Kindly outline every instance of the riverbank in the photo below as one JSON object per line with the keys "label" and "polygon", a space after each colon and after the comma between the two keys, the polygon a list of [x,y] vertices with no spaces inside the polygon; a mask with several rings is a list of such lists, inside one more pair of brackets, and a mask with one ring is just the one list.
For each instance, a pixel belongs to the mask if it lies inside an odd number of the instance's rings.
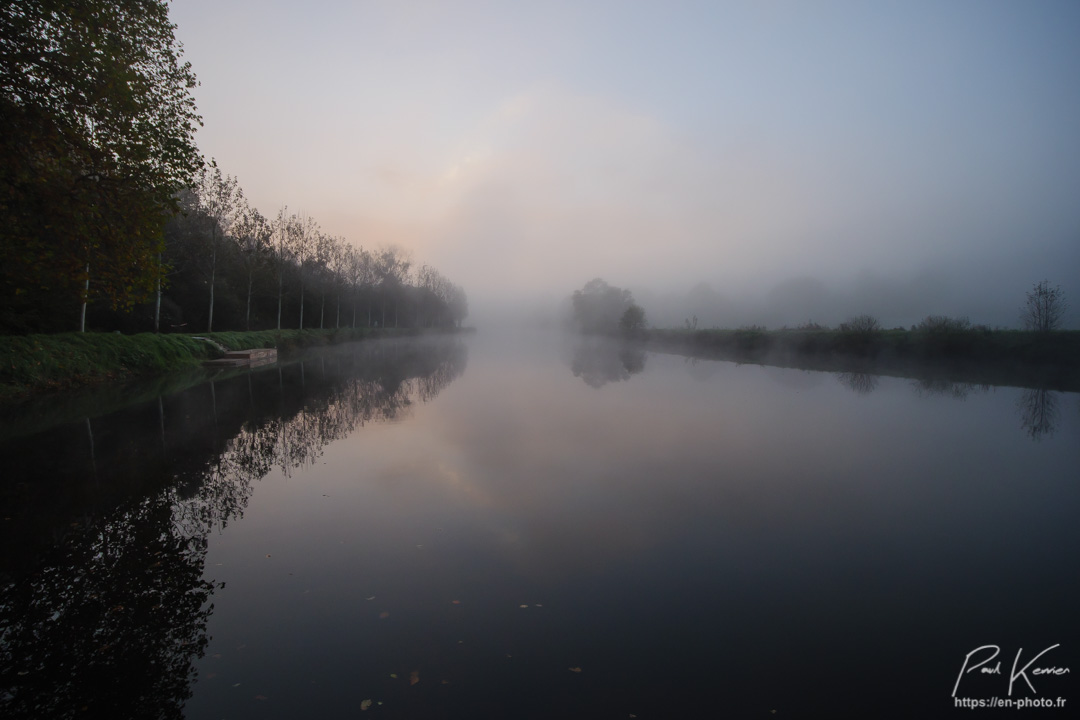
{"label": "riverbank", "polygon": [[197,367],[207,360],[222,356],[215,344],[232,351],[274,346],[283,354],[300,349],[380,337],[404,337],[423,334],[415,329],[343,329],[297,330],[207,333],[199,335],[165,334],[68,333],[52,335],[0,336],[0,401],[22,398],[38,392],[76,387],[108,381],[156,375]]}
{"label": "riverbank", "polygon": [[981,329],[932,332],[897,330],[866,332],[847,332],[836,330],[766,330],[754,328],[734,330],[655,329],[642,332],[638,338],[647,348],[698,357],[812,370],[867,373],[924,379],[928,377],[983,384],[1020,386],[1080,392],[1080,331],[1037,332]]}

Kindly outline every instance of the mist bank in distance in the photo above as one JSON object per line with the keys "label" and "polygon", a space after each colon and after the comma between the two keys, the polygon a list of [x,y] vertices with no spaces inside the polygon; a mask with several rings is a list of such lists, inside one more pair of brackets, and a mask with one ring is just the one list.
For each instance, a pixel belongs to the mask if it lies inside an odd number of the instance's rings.
{"label": "mist bank in distance", "polygon": [[548,278],[539,291],[523,287],[518,292],[479,285],[475,294],[470,289],[470,320],[481,330],[530,327],[560,327],[572,314],[571,295],[595,277],[630,291],[636,303],[643,308],[648,328],[684,327],[685,321],[697,315],[699,328],[736,328],[746,325],[761,325],[774,329],[814,323],[834,327],[856,315],[872,314],[884,328],[911,327],[930,315],[968,318],[972,324],[1000,328],[1022,329],[1021,311],[1027,293],[1042,279],[1061,286],[1068,303],[1060,328],[1080,330],[1080,278],[1071,268],[1080,267],[1080,246],[1059,245],[1038,253],[1023,251],[978,255],[965,262],[941,262],[885,272],[837,266],[833,273],[813,272],[785,275],[738,274],[734,265],[715,268],[704,262],[696,275],[667,281],[659,276],[664,262],[659,262],[652,278],[647,272],[577,266],[572,262],[556,277]]}
{"label": "mist bank in distance", "polygon": [[[793,327],[810,322],[833,327],[856,315],[868,314],[878,319],[882,327],[912,327],[930,314],[969,318],[973,323],[994,327],[1020,328],[1025,294],[1042,277],[984,287],[985,279],[955,281],[940,274],[925,273],[906,280],[899,280],[872,273],[862,273],[848,282],[832,284],[807,276],[791,278],[759,292],[733,292],[706,282],[698,283],[685,292],[656,293],[646,288],[631,288],[634,296],[647,313],[648,324],[653,327],[682,327],[696,316],[698,328],[735,328],[746,325],[762,325],[770,328]],[[1078,326],[1076,309],[1069,307],[1061,327],[1072,330]],[[1060,278],[1066,297],[1080,296],[1080,289],[1065,285],[1070,278]],[[1050,278],[1051,285],[1059,280]]]}

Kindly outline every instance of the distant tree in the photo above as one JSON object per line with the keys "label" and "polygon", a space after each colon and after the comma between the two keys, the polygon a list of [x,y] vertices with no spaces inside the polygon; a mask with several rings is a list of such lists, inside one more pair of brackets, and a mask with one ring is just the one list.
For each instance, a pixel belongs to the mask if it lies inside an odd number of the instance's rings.
{"label": "distant tree", "polygon": [[219,238],[229,236],[245,205],[243,193],[235,177],[223,174],[215,161],[211,160],[209,164],[202,169],[196,181],[195,192],[198,198],[198,206],[208,224],[209,300],[209,308],[207,332],[212,332],[213,328],[214,302],[218,260]]}
{"label": "distant tree", "polygon": [[394,308],[394,326],[398,327],[398,311],[411,265],[411,260],[407,252],[396,246],[390,245],[382,248],[376,253],[374,269],[381,300],[381,326],[386,328],[386,312],[387,304],[392,300]]}
{"label": "distant tree", "polygon": [[916,331],[931,334],[938,334],[958,332],[962,332],[971,329],[971,321],[966,317],[951,318],[947,316],[939,315],[928,315],[916,327]]}
{"label": "distant tree", "polygon": [[1035,285],[1032,291],[1027,293],[1025,305],[1021,309],[1021,319],[1024,325],[1025,329],[1043,332],[1059,329],[1067,306],[1065,296],[1060,286],[1050,287],[1048,280],[1043,280]]}
{"label": "distant tree", "polygon": [[273,230],[271,225],[259,211],[243,202],[233,229],[233,236],[247,279],[247,285],[245,319],[245,329],[251,330],[251,310],[254,272],[262,265],[266,263],[270,252]]}
{"label": "distant tree", "polygon": [[454,285],[449,292],[448,305],[451,320],[455,326],[460,327],[465,318],[468,317],[468,300],[464,289],[460,286]]}
{"label": "distant tree", "polygon": [[639,333],[645,329],[645,313],[643,309],[636,304],[631,304],[623,314],[619,321],[619,329],[625,335],[631,335]]}
{"label": "distant tree", "polygon": [[[571,297],[574,320],[582,332],[615,334],[619,328],[620,321],[628,310],[635,305],[631,291],[609,285],[601,279],[597,278],[586,283],[582,290],[575,291]],[[642,312],[642,323],[644,318]]]}
{"label": "distant tree", "polygon": [[305,281],[316,252],[316,244],[320,229],[314,219],[305,214],[291,216],[288,226],[288,243],[292,257],[298,266],[300,282],[300,309],[299,329],[303,330],[304,312]]}
{"label": "distant tree", "polygon": [[874,333],[880,330],[880,325],[877,319],[871,315],[863,314],[864,315],[855,316],[840,324],[839,328],[841,332],[857,334],[869,334]]}

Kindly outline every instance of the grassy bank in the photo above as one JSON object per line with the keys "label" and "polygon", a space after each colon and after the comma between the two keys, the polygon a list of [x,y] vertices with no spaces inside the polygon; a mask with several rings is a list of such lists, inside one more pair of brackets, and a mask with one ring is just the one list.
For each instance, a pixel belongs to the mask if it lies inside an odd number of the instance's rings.
{"label": "grassy bank", "polygon": [[329,330],[229,332],[194,335],[144,333],[135,335],[96,333],[69,333],[52,335],[0,336],[0,400],[23,397],[38,391],[79,386],[110,380],[154,375],[196,367],[204,361],[221,355],[214,345],[198,338],[208,338],[229,351],[273,346],[283,353],[303,348],[385,336],[405,336],[418,334],[417,330],[371,329],[337,329]]}
{"label": "grassy bank", "polygon": [[974,382],[1080,391],[1080,331],[1033,332],[1005,330],[973,329],[933,332],[898,330],[856,332],[825,329],[815,330],[770,330],[748,328],[735,330],[705,330],[661,329],[645,331],[640,337],[648,347],[682,354],[741,362],[828,371],[859,372],[910,377],[939,376]]}

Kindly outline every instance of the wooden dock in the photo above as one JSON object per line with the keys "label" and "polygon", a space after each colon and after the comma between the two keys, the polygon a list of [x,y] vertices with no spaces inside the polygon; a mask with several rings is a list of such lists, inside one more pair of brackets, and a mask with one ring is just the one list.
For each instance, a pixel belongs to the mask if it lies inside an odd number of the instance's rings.
{"label": "wooden dock", "polygon": [[222,358],[206,361],[204,365],[210,367],[257,367],[274,363],[277,359],[277,348],[260,348],[237,351],[227,351]]}

